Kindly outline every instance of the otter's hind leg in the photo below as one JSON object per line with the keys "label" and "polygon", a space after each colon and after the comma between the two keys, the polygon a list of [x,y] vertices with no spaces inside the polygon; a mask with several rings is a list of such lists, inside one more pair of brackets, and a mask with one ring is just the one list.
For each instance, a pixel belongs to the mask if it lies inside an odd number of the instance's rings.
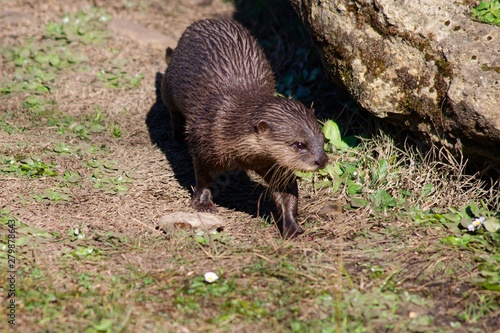
{"label": "otter's hind leg", "polygon": [[175,140],[180,142],[184,140],[186,136],[185,133],[185,118],[179,108],[178,108],[174,98],[173,97],[171,84],[168,78],[168,74],[164,73],[162,80],[161,89],[161,94],[162,100],[164,104],[167,108],[169,112],[170,116],[170,122],[174,137]]}
{"label": "otter's hind leg", "polygon": [[184,117],[175,107],[171,106],[166,106],[169,110],[170,114],[170,120],[173,133],[174,137],[175,140],[180,142],[185,140],[186,137],[185,132],[185,122],[186,122]]}

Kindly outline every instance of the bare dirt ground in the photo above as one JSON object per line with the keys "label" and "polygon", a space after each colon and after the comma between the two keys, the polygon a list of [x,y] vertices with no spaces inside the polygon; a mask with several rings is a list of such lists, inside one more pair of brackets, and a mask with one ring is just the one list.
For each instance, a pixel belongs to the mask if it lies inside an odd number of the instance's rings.
{"label": "bare dirt ground", "polygon": [[[187,150],[172,142],[167,111],[158,97],[158,81],[166,67],[164,54],[166,45],[160,47],[114,32],[102,42],[85,44],[71,41],[65,47],[76,54],[85,54],[88,60],[57,72],[48,92],[24,90],[0,95],[2,171],[0,175],[0,205],[3,236],[10,219],[20,223],[16,238],[26,237],[27,244],[18,244],[15,326],[9,324],[8,312],[1,310],[0,331],[35,332],[175,332],[263,332],[292,331],[355,332],[494,331],[500,327],[497,296],[477,291],[468,278],[479,274],[472,255],[439,244],[446,231],[431,225],[416,225],[410,220],[387,211],[376,215],[368,209],[345,210],[346,193],[317,188],[310,180],[301,182],[300,215],[308,234],[294,241],[281,241],[278,230],[268,217],[274,208],[260,197],[264,189],[257,180],[239,172],[219,182],[218,214],[226,223],[223,236],[215,239],[190,234],[170,235],[158,229],[159,218],[172,211],[191,211],[190,200],[194,177]],[[98,7],[114,18],[127,19],[176,41],[188,25],[198,19],[236,17],[257,32],[264,12],[270,22],[283,13],[258,1],[249,5],[216,0],[126,1],[41,1],[13,0],[0,3],[0,39],[4,48],[26,45],[31,36],[39,46],[46,40],[54,44],[59,39],[43,37],[48,23],[61,21],[65,14]],[[267,35],[267,51],[279,76],[285,75],[296,58],[304,59],[297,46],[277,32]],[[337,102],[341,93],[330,91],[328,82],[309,92],[321,119],[337,117],[348,102]],[[102,71],[120,76],[143,74],[137,84],[119,83],[117,88],[107,86],[113,79],[98,79]],[[203,284],[198,278],[212,269],[222,276],[219,286]],[[14,77],[16,71],[3,52],[0,70],[3,79]],[[34,170],[25,159],[43,161]],[[43,101],[29,104],[30,95]],[[9,276],[2,266],[2,282]],[[9,164],[20,168],[8,173]],[[317,62],[317,55],[306,55]],[[28,169],[36,173],[26,177]]]}
{"label": "bare dirt ground", "polygon": [[[88,82],[90,74],[68,73],[50,96],[57,101],[59,109],[69,116],[78,116],[100,110],[104,110],[110,121],[119,125],[125,135],[118,141],[114,141],[103,135],[94,141],[107,149],[112,160],[119,161],[119,168],[131,174],[137,180],[126,195],[108,196],[92,190],[82,189],[74,195],[72,204],[62,209],[56,205],[52,206],[42,205],[35,211],[22,205],[14,208],[35,226],[54,231],[80,224],[86,225],[90,218],[99,224],[92,226],[104,231],[115,231],[138,235],[144,232],[145,224],[153,227],[160,216],[179,207],[189,207],[189,190],[179,185],[163,152],[152,144],[146,120],[157,103],[155,88],[156,74],[164,72],[165,68],[164,50],[144,47],[125,38],[111,38],[105,48],[97,45],[90,49],[91,63],[109,65],[118,58],[126,60],[128,73],[144,73],[144,79],[139,87],[133,90],[113,90],[95,86],[94,82]],[[106,9],[114,16],[129,19],[172,36],[176,40],[190,23],[197,19],[219,15],[231,15],[233,6],[221,4],[204,6],[189,3],[157,1],[127,9],[124,1]],[[46,3],[18,4],[10,8],[32,16],[30,28],[16,29],[14,40],[27,36],[40,35],[46,23],[59,20],[65,13],[72,12],[90,5],[86,3],[68,4],[63,1]],[[45,128],[37,128],[34,132],[8,136],[2,133],[2,146],[7,147],[16,146],[19,141],[26,142],[25,148],[14,153],[30,155],[52,146],[56,141],[44,132]],[[14,179],[9,179],[9,186],[5,187],[3,199],[14,200],[18,193],[35,193],[48,187],[45,178],[37,184],[30,181],[13,186]],[[68,157],[61,167],[69,169],[81,162]],[[19,109],[19,101],[11,98],[7,110]],[[168,135],[168,123],[159,125]],[[79,141],[74,139],[67,144],[73,144]],[[7,33],[11,29],[2,29]],[[40,145],[40,138],[44,139]]]}

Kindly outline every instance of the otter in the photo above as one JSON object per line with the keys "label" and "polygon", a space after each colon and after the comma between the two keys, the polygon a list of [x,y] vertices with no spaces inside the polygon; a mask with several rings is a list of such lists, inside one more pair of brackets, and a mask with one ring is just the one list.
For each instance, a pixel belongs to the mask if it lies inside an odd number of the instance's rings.
{"label": "otter", "polygon": [[297,222],[298,206],[298,187],[294,171],[315,171],[326,166],[328,158],[324,151],[324,137],[312,110],[297,101],[278,96],[275,85],[275,77],[271,67],[256,39],[243,26],[232,20],[204,19],[190,25],[182,35],[175,50],[167,49],[167,69],[162,79],[161,92],[162,98],[169,111],[175,140],[185,140],[194,165],[196,184],[192,198],[192,207],[198,211],[217,212],[210,192],[216,176],[222,172],[238,169],[252,170],[262,177],[267,184],[279,214],[277,224],[283,238],[292,238],[304,232]]}

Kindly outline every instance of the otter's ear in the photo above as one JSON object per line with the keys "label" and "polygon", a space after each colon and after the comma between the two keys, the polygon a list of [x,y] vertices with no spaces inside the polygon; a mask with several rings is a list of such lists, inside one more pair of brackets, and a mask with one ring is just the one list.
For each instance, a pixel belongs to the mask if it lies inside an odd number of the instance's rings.
{"label": "otter's ear", "polygon": [[267,122],[263,121],[259,121],[259,123],[258,124],[254,126],[254,131],[257,133],[263,133],[269,130],[270,130],[270,128]]}

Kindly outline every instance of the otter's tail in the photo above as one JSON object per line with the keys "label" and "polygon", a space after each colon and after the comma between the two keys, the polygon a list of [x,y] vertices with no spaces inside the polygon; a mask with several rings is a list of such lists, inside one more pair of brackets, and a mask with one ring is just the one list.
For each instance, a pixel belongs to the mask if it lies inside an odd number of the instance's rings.
{"label": "otter's tail", "polygon": [[171,62],[174,51],[172,48],[168,47],[167,46],[165,57],[166,62],[167,66],[170,65],[170,61]]}

